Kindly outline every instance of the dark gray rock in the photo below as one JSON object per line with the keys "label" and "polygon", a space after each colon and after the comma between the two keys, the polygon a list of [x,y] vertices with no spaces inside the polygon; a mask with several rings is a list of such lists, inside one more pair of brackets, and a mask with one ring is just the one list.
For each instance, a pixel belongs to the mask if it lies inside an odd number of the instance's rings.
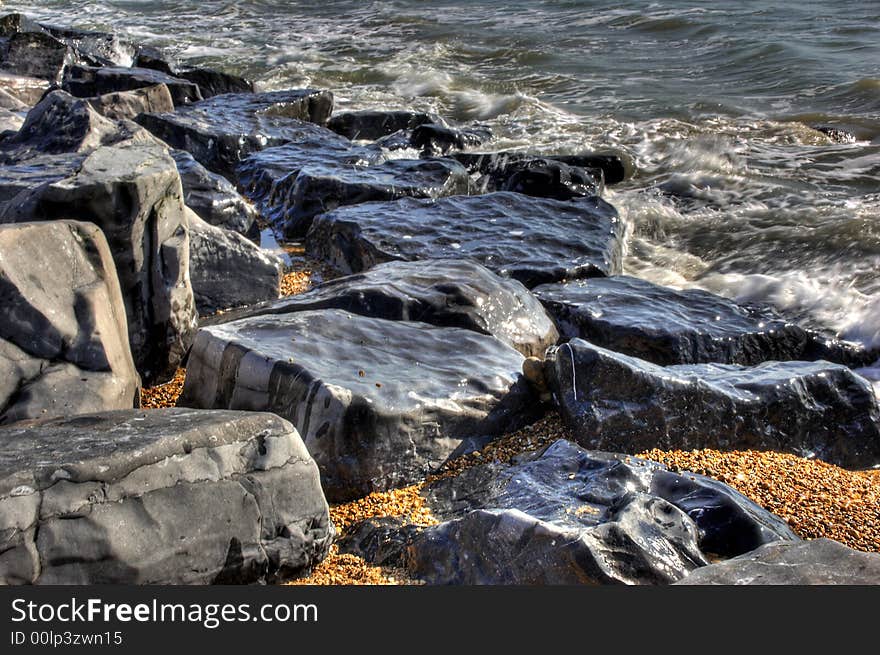
{"label": "dark gray rock", "polygon": [[869,467],[880,462],[880,412],[870,383],[843,366],[822,362],[768,362],[752,367],[718,364],[700,364],[662,367],[595,346],[578,338],[547,353],[546,376],[565,422],[572,428],[576,439],[587,447],[636,453],[651,448],[692,450],[702,448],[771,450],[818,458],[845,468]]}
{"label": "dark gray rock", "polygon": [[167,87],[163,83],[158,85],[126,91],[111,93],[88,99],[89,104],[102,116],[115,120],[132,119],[145,112],[168,112],[174,110],[173,100]]}
{"label": "dark gray rock", "polygon": [[209,169],[232,178],[240,162],[249,155],[265,148],[302,140],[305,135],[325,132],[312,123],[325,123],[332,112],[333,98],[331,92],[314,90],[292,90],[263,93],[225,94],[183,107],[173,113],[141,115],[137,121],[172,147],[190,152],[196,160]]}
{"label": "dark gray rock", "polygon": [[191,81],[197,85],[203,98],[207,99],[218,95],[232,93],[254,93],[253,83],[241,77],[210,69],[198,68],[177,71],[176,76]]}
{"label": "dark gray rock", "polygon": [[431,198],[453,195],[467,195],[471,190],[471,181],[466,169],[455,161],[444,159],[418,160],[402,159],[364,168],[307,166],[301,169],[295,178],[285,178],[288,188],[282,183],[276,184],[273,201],[281,203],[282,207],[273,211],[285,217],[281,229],[287,239],[301,238],[306,235],[316,215],[344,206],[369,202],[393,200],[406,197]]}
{"label": "dark gray rock", "polygon": [[19,32],[0,40],[0,69],[18,75],[40,78],[55,83],[59,82],[66,65],[72,60],[72,53],[66,45],[45,32]]}
{"label": "dark gray rock", "polygon": [[454,150],[461,150],[481,146],[492,138],[491,130],[481,127],[458,129],[434,123],[417,125],[412,131],[409,141],[410,146],[421,151],[426,156],[446,154]]}
{"label": "dark gray rock", "polygon": [[711,362],[752,365],[771,360],[796,360],[809,361],[823,359],[855,367],[868,365],[880,356],[856,345],[831,339],[786,321],[768,308],[740,305],[729,299],[699,289],[677,290],[627,276],[609,277],[538,286],[534,291],[554,318],[563,337],[570,338],[580,337],[598,346],[643,359],[662,366]]}
{"label": "dark gray rock", "polygon": [[685,585],[880,585],[880,555],[853,550],[837,542],[825,538],[794,543],[775,543],[765,545],[748,554],[696,570],[675,584]]}
{"label": "dark gray rock", "polygon": [[658,463],[622,455],[587,451],[563,439],[539,452],[519,457],[513,464],[491,463],[466,470],[458,476],[433,482],[424,492],[428,509],[444,523],[418,531],[395,532],[392,525],[378,523],[379,533],[363,526],[353,534],[363,552],[393,556],[395,543],[404,542],[403,562],[411,574],[432,584],[659,584],[677,581],[715,557],[738,555],[771,542],[797,540],[785,523],[727,486],[697,475],[671,473]]}
{"label": "dark gray rock", "polygon": [[523,355],[494,338],[468,330],[370,318],[330,309],[250,318],[200,329],[188,359],[187,378],[181,402],[186,406],[274,411],[296,424],[320,468],[327,498],[342,501],[419,480],[435,469],[466,437],[497,436],[524,423],[537,409],[521,373]]}
{"label": "dark gray rock", "polygon": [[492,184],[498,184],[498,180],[505,180],[509,175],[508,171],[513,170],[527,162],[538,159],[560,163],[572,167],[602,172],[602,178],[605,184],[613,185],[631,178],[635,172],[635,164],[629,156],[621,152],[589,152],[573,155],[538,155],[520,152],[501,151],[492,153],[453,153],[449,155],[463,164],[472,172],[487,176]]}
{"label": "dark gray rock", "polygon": [[327,554],[333,534],[316,467],[293,426],[275,415],[249,412],[205,412],[170,408],[143,412],[131,410],[93,414],[0,428],[0,584],[188,584],[269,582],[307,572]]}
{"label": "dark gray rock", "polygon": [[510,164],[503,171],[490,174],[481,180],[480,184],[483,191],[511,191],[533,196],[551,198],[562,200],[598,195],[605,191],[600,171],[574,167],[552,160],[538,158]]}
{"label": "dark gray rock", "polygon": [[171,76],[175,75],[174,71],[166,59],[164,53],[157,48],[146,45],[138,45],[135,49],[131,66],[138,68],[147,68],[159,71]]}
{"label": "dark gray rock", "polygon": [[283,266],[281,259],[264,250],[241,234],[208,224],[192,212],[188,220],[189,226],[190,278],[197,310],[201,315],[212,314],[219,310],[243,306],[278,298]]}
{"label": "dark gray rock", "polygon": [[136,46],[114,34],[99,31],[60,27],[41,23],[41,27],[72,50],[76,61],[93,66],[107,66],[132,67]]}
{"label": "dark gray rock", "polygon": [[222,322],[253,316],[280,314],[334,308],[361,315],[391,320],[416,321],[444,327],[459,327],[494,336],[527,356],[542,357],[547,348],[556,343],[558,334],[552,322],[538,301],[517,281],[498,276],[479,264],[465,260],[423,260],[414,262],[391,262],[379,265],[363,273],[326,282],[304,293],[220,316]]}
{"label": "dark gray rock", "polygon": [[133,408],[138,404],[140,382],[129,347],[124,305],[112,257],[104,235],[94,224],[69,221],[0,226],[0,424],[34,418],[64,416],[96,411]]}
{"label": "dark gray rock", "polygon": [[212,225],[237,232],[255,241],[259,236],[259,228],[256,222],[257,212],[253,206],[242,197],[231,183],[220,175],[209,171],[199,163],[187,151],[175,150],[170,152],[176,164],[183,188],[185,204],[189,207],[202,219]]}
{"label": "dark gray rock", "polygon": [[202,97],[196,84],[184,79],[176,78],[152,69],[137,68],[80,66],[70,66],[65,70],[62,88],[74,96],[84,98],[164,84],[168,88],[175,106],[180,106],[199,101]]}
{"label": "dark gray rock", "polygon": [[517,279],[528,287],[564,279],[620,273],[623,227],[614,208],[597,197],[566,202],[506,192],[478,196],[441,198],[436,200],[406,199],[344,207],[316,217],[308,237],[309,254],[329,261],[346,273],[359,272],[384,261],[434,258],[453,259],[471,258],[499,274]]}
{"label": "dark gray rock", "polygon": [[334,114],[326,124],[329,129],[351,140],[376,140],[402,130],[412,130],[419,125],[438,122],[440,118],[421,112],[416,112],[405,110],[386,111],[380,110],[363,110]]}
{"label": "dark gray rock", "polygon": [[18,160],[11,160],[0,167],[0,214],[3,214],[3,207],[21,192],[30,190],[41,185],[57,182],[73,175],[80,166],[87,155],[75,153],[60,154],[34,155]]}

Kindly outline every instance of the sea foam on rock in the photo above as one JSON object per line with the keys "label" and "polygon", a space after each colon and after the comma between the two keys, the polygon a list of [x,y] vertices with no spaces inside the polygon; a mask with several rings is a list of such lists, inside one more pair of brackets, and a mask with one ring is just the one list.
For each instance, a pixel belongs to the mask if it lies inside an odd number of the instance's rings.
{"label": "sea foam on rock", "polygon": [[169,409],[163,410],[106,412],[13,426],[0,430],[0,569],[0,584],[190,584],[266,582],[307,572],[327,554],[333,532],[317,469],[293,426],[279,417],[264,413]]}

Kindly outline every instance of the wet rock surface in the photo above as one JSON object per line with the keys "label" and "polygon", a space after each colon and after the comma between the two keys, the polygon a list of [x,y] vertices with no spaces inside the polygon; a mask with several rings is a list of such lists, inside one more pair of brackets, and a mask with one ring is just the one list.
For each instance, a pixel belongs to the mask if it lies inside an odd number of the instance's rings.
{"label": "wet rock surface", "polygon": [[132,120],[143,112],[169,112],[174,110],[173,100],[167,86],[163,84],[140,88],[129,91],[115,92],[87,99],[89,103],[100,115],[117,120]]}
{"label": "wet rock surface", "polygon": [[0,226],[0,425],[26,419],[66,416],[95,411],[132,408],[137,405],[140,383],[129,348],[124,305],[112,257],[104,236],[95,225],[69,221]]}
{"label": "wet rock surface", "polygon": [[188,361],[186,383],[181,401],[185,406],[275,411],[296,425],[321,470],[325,493],[333,500],[343,500],[415,481],[436,468],[466,437],[495,436],[518,426],[536,411],[530,391],[521,376],[523,355],[496,339],[469,330],[436,327],[421,323],[373,319],[334,309],[250,318],[200,329]]}
{"label": "wet rock surface", "polygon": [[579,337],[599,346],[661,365],[689,364],[711,362],[752,365],[771,360],[827,360],[851,366],[867,365],[878,357],[856,345],[829,338],[784,320],[769,308],[740,305],[729,299],[699,289],[677,290],[627,276],[609,277],[538,286],[534,291],[554,318],[562,335],[567,338]]}
{"label": "wet rock surface", "polygon": [[163,84],[168,90],[176,107],[203,100],[198,85],[188,80],[173,77],[159,71],[143,68],[72,66],[65,70],[62,88],[76,97],[91,97],[112,93],[133,90]]}
{"label": "wet rock surface", "polygon": [[189,81],[197,85],[202,97],[206,99],[219,95],[231,93],[254,93],[253,83],[241,77],[214,70],[202,68],[193,68],[176,72],[176,76]]}
{"label": "wet rock surface", "polygon": [[7,584],[188,584],[264,582],[307,571],[323,558],[329,549],[332,530],[316,467],[293,426],[273,414],[171,409],[147,411],[116,411],[34,423],[0,430],[0,532],[5,546],[0,554],[0,582]]}
{"label": "wet rock surface", "polygon": [[345,273],[360,272],[384,261],[434,258],[473,259],[499,274],[517,279],[528,287],[563,279],[608,275],[620,272],[622,226],[614,208],[599,198],[591,198],[568,202],[531,197],[516,193],[501,192],[479,196],[442,198],[436,200],[409,199],[344,207],[315,218],[307,243],[310,254],[328,260]]}
{"label": "wet rock surface", "polygon": [[422,112],[416,112],[405,110],[390,111],[370,110],[363,110],[337,113],[333,115],[327,123],[329,129],[351,140],[376,140],[403,130],[411,130],[422,124],[438,122],[439,118]]}
{"label": "wet rock surface", "polygon": [[845,367],[825,362],[768,362],[752,367],[718,364],[701,364],[662,367],[575,339],[547,354],[546,375],[563,417],[581,443],[590,448],[636,452],[652,448],[675,449],[714,448],[724,450],[773,450],[816,458],[844,467],[863,468],[880,463],[880,412],[870,383]]}
{"label": "wet rock surface", "polygon": [[619,152],[592,152],[570,155],[538,155],[520,152],[502,151],[489,153],[477,153],[473,152],[453,153],[449,156],[464,164],[471,172],[478,173],[485,177],[485,184],[490,188],[496,187],[507,179],[521,167],[535,161],[543,160],[590,171],[601,171],[601,181],[610,185],[616,184],[632,177],[635,171],[634,162],[626,155]]}
{"label": "wet rock surface", "polygon": [[225,322],[246,317],[288,313],[334,308],[365,316],[400,321],[416,321],[438,326],[463,328],[494,336],[527,356],[542,357],[547,348],[556,343],[558,334],[549,317],[533,296],[517,281],[500,277],[479,264],[468,261],[440,260],[425,260],[413,262],[391,262],[379,265],[363,273],[332,280],[302,294],[223,315],[219,320]]}

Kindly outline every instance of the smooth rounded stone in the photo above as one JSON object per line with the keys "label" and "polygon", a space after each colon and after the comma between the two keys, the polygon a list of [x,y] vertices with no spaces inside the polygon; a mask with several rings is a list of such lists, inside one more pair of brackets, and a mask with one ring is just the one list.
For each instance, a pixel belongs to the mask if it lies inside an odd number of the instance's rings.
{"label": "smooth rounded stone", "polygon": [[20,32],[0,40],[0,69],[13,74],[44,79],[52,83],[60,82],[65,66],[72,60],[72,54],[67,46],[47,33],[37,32]]}
{"label": "smooth rounded stone", "polygon": [[795,543],[777,543],[765,545],[748,554],[696,570],[675,584],[685,585],[880,585],[880,554],[856,551],[830,539],[823,538]]}
{"label": "smooth rounded stone", "polygon": [[193,68],[177,71],[176,76],[194,83],[198,86],[203,98],[207,99],[218,95],[232,93],[254,93],[253,83],[241,77],[215,70],[202,68]]}
{"label": "smooth rounded stone", "polygon": [[162,84],[141,88],[130,91],[115,92],[87,99],[89,103],[100,115],[114,120],[133,119],[143,112],[168,112],[174,110],[173,100],[167,86]]}
{"label": "smooth rounded stone", "polygon": [[548,351],[545,374],[564,419],[579,442],[593,449],[635,452],[653,448],[671,449],[770,450],[817,458],[845,468],[864,468],[880,463],[880,411],[870,383],[844,366],[823,362],[766,362],[753,367],[721,364],[700,364],[662,367],[596,346],[579,338]]}
{"label": "smooth rounded stone", "polygon": [[598,198],[561,201],[532,197],[510,192],[500,192],[477,196],[461,196],[428,200],[408,199],[343,207],[315,218],[307,240],[308,253],[331,263],[345,273],[359,272],[385,261],[435,258],[475,260],[495,272],[518,280],[528,287],[566,279],[617,274],[621,272],[623,226],[614,207]]}
{"label": "smooth rounded stone", "polygon": [[376,110],[363,110],[338,113],[333,115],[326,124],[329,129],[351,140],[376,140],[402,130],[411,130],[420,125],[428,123],[436,123],[441,119],[430,114],[405,110],[394,110],[390,111]]}
{"label": "smooth rounded stone", "polygon": [[18,225],[0,225],[0,424],[33,418],[62,416],[96,411],[131,408],[138,405],[140,382],[129,347],[124,305],[114,263],[105,237],[96,225],[71,221],[53,221],[46,223],[26,223]]}
{"label": "smooth rounded stone", "polygon": [[604,183],[610,185],[617,184],[631,178],[635,172],[635,164],[629,156],[620,151],[608,152],[588,152],[572,155],[538,155],[520,152],[503,151],[490,153],[475,153],[471,152],[453,153],[449,156],[466,166],[472,172],[486,176],[488,184],[495,184],[509,176],[508,171],[532,160],[547,160],[578,168],[601,172]]}
{"label": "smooth rounded stone", "polygon": [[210,170],[233,178],[239,163],[250,154],[274,146],[301,141],[306,134],[324,133],[315,124],[325,124],[332,111],[334,95],[327,91],[307,89],[260,93],[224,94],[190,105],[180,107],[173,113],[145,114],[138,117],[137,121],[173,148],[185,150],[191,153],[197,161]]}
{"label": "smooth rounded stone", "polygon": [[189,274],[198,313],[202,315],[212,314],[220,310],[243,306],[278,298],[284,264],[279,257],[262,249],[244,236],[236,232],[211,225],[190,210],[189,222]]}
{"label": "smooth rounded stone", "polygon": [[[10,74],[0,70],[0,90],[6,96],[10,96],[24,105],[29,108],[37,104],[49,89],[52,84],[47,80],[25,76]],[[8,99],[4,102],[8,103]]]}
{"label": "smooth rounded stone", "polygon": [[480,146],[492,139],[492,132],[488,128],[480,127],[458,129],[435,123],[427,123],[416,126],[412,131],[409,140],[410,147],[420,150],[426,156],[446,154],[454,150],[461,150]]}
{"label": "smooth rounded stone", "polygon": [[643,359],[662,366],[714,362],[732,364],[752,365],[771,360],[827,360],[855,367],[872,363],[879,356],[857,345],[828,338],[784,320],[769,308],[740,305],[729,299],[698,289],[678,290],[628,276],[614,276],[538,286],[533,291],[553,317],[563,337],[584,339],[598,346]]}
{"label": "smooth rounded stone", "polygon": [[85,98],[164,84],[170,93],[175,106],[180,106],[199,101],[202,97],[197,85],[187,80],[170,76],[162,72],[151,69],[145,69],[114,67],[70,66],[65,69],[62,89],[75,96]]}
{"label": "smooth rounded stone", "polygon": [[523,355],[494,338],[468,330],[436,327],[421,323],[381,320],[330,309],[250,318],[200,329],[188,359],[186,384],[180,401],[184,406],[274,411],[296,425],[320,468],[325,492],[332,501],[342,501],[418,481],[438,467],[465,437],[497,436],[522,425],[536,410],[530,390],[520,375]]}
{"label": "smooth rounded stone", "polygon": [[289,313],[334,308],[365,316],[400,321],[417,321],[443,327],[458,327],[494,336],[528,357],[542,357],[549,346],[556,344],[558,335],[553,323],[540,304],[520,282],[496,275],[481,265],[465,260],[422,260],[414,262],[391,262],[379,265],[365,272],[326,282],[304,293],[222,315],[218,320],[225,322],[246,317]]}
{"label": "smooth rounded stone", "polygon": [[317,469],[294,427],[280,417],[265,413],[168,409],[144,411],[128,410],[41,421],[0,429],[0,562],[0,584],[221,584],[268,582],[309,572],[328,552],[333,533]]}
{"label": "smooth rounded stone", "polygon": [[183,188],[185,204],[190,208],[202,219],[212,225],[237,232],[255,241],[259,236],[259,228],[256,222],[258,214],[255,208],[239,194],[234,185],[220,175],[209,171],[195,160],[187,151],[175,150],[170,153],[176,164]]}
{"label": "smooth rounded stone", "polygon": [[362,168],[309,166],[303,167],[292,182],[287,194],[277,184],[274,200],[282,203],[281,213],[284,218],[282,233],[288,239],[305,237],[316,215],[344,206],[380,201],[388,201],[406,197],[431,198],[453,195],[466,195],[472,190],[470,177],[465,168],[456,162],[445,159],[419,160],[402,159],[389,161],[379,165]]}
{"label": "smooth rounded stone", "polygon": [[194,336],[197,318],[189,276],[189,243],[183,194],[176,166],[164,147],[153,142],[130,141],[98,148],[85,157],[79,167],[69,177],[23,191],[0,207],[0,223],[16,223],[74,218],[98,224],[106,236],[116,265],[126,310],[130,343],[135,362],[145,384],[153,384],[170,379],[180,364]]}
{"label": "smooth rounded stone", "polygon": [[520,456],[511,464],[495,462],[467,469],[461,475],[432,482],[423,493],[428,509],[443,523],[415,532],[393,532],[392,526],[377,524],[382,533],[362,527],[357,537],[367,552],[389,555],[395,551],[391,546],[405,537],[407,545],[403,561],[410,574],[431,584],[662,584],[674,582],[714,558],[736,556],[770,542],[797,540],[786,523],[723,484],[697,475],[672,473],[658,463],[623,455],[589,451],[562,439],[539,452]]}

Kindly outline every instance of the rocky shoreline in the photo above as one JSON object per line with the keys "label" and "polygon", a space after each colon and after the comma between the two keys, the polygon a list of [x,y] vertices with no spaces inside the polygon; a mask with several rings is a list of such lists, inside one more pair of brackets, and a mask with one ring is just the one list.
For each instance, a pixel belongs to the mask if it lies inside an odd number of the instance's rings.
{"label": "rocky shoreline", "polygon": [[[675,290],[623,275],[626,230],[603,190],[639,173],[625,152],[550,153],[492,152],[492,134],[482,125],[452,125],[439,116],[400,109],[334,113],[332,91],[320,89],[263,90],[238,77],[207,69],[175,69],[156,51],[109,34],[43,25],[15,13],[0,20],[0,421],[0,582],[177,584],[281,582],[476,584],[878,583],[880,501],[876,477],[855,471],[880,466],[880,409],[873,387],[853,370],[876,361],[880,354],[791,322],[768,307],[747,306],[704,292]],[[290,245],[261,248],[266,229]]]}

